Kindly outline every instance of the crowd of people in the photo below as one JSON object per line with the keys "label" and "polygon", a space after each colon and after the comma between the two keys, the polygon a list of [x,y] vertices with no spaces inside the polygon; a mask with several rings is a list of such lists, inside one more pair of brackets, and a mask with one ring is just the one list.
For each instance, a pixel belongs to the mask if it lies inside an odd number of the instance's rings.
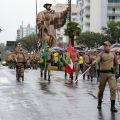
{"label": "crowd of people", "polygon": [[[58,70],[63,70],[65,74],[65,83],[69,84],[73,83],[74,79],[76,82],[74,83],[77,83],[79,74],[82,74],[83,78],[84,81],[85,79],[93,81],[94,77],[96,77],[99,82],[98,102],[98,109],[101,110],[103,95],[106,84],[108,82],[110,88],[111,110],[113,112],[117,112],[117,109],[115,108],[116,90],[116,83],[117,85],[116,79],[119,77],[120,59],[120,53],[118,52],[119,53],[112,52],[110,51],[111,45],[109,41],[107,41],[103,43],[104,49],[103,51],[96,51],[98,50],[94,49],[91,51],[80,51],[74,48],[72,48],[74,60],[73,63],[73,67],[72,72],[68,75],[67,65],[71,63],[71,55],[69,51],[67,49],[63,51],[59,50],[54,51],[54,52],[50,50],[49,46],[47,46],[45,52],[44,49],[40,50],[39,54],[35,53],[36,54],[25,54],[19,43],[15,50],[13,54],[11,54],[8,58],[8,64],[9,68],[16,68],[16,78],[19,82],[21,77],[23,82],[24,80],[24,69],[31,68],[35,69],[40,68],[41,77],[45,80],[51,81],[51,66],[57,66]],[[68,80],[67,78],[67,74],[69,78]],[[117,78],[116,77],[117,74]]]}

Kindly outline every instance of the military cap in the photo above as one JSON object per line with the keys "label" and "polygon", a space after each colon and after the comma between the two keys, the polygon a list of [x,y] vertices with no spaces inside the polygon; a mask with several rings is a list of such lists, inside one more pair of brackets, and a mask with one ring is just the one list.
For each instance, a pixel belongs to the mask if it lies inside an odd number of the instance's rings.
{"label": "military cap", "polygon": [[52,4],[48,3],[46,3],[46,5],[45,3],[43,7],[46,8],[48,6],[52,6]]}
{"label": "military cap", "polygon": [[108,41],[106,41],[102,44],[105,45],[111,46],[111,43]]}

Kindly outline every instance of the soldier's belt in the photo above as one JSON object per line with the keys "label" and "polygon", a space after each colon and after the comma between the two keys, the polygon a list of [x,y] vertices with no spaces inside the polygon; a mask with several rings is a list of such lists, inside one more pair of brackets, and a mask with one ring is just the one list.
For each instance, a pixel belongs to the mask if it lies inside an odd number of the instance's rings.
{"label": "soldier's belt", "polygon": [[113,73],[113,71],[111,70],[99,70],[100,73]]}

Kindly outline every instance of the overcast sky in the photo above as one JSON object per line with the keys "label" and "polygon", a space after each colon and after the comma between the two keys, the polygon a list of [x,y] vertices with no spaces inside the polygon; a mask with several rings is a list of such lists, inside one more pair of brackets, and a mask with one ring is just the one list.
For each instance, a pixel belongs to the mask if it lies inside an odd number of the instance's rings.
{"label": "overcast sky", "polygon": [[[35,7],[36,3],[35,1],[37,0],[0,0],[0,27],[2,30],[2,32],[0,34],[0,43],[6,43],[6,41],[12,41],[16,40],[16,32],[19,27],[22,23],[23,20],[23,25],[26,26],[28,25],[26,24],[31,24],[31,27],[34,27],[35,25]],[[52,3],[54,5],[58,3],[66,3],[69,1],[67,0],[38,0],[38,12],[42,10],[43,10],[43,6],[46,2],[48,3]],[[76,3],[76,0],[72,0],[72,3]]]}

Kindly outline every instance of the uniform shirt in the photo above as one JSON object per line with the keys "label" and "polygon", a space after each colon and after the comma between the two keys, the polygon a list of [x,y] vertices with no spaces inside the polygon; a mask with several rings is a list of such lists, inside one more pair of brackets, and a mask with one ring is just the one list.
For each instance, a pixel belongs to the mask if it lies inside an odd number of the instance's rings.
{"label": "uniform shirt", "polygon": [[83,64],[83,56],[80,56],[79,59],[79,64]]}
{"label": "uniform shirt", "polygon": [[17,54],[16,58],[17,62],[25,62],[25,58],[24,54]]}
{"label": "uniform shirt", "polygon": [[85,54],[83,58],[83,62],[86,63],[90,63],[90,59],[89,55]]}
{"label": "uniform shirt", "polygon": [[111,52],[107,53],[105,52],[103,52],[99,54],[95,61],[97,61],[95,62],[100,64],[100,70],[112,70],[110,69],[114,67],[115,72],[118,72],[118,64],[116,56]]}
{"label": "uniform shirt", "polygon": [[74,58],[74,62],[79,62],[79,58],[77,53],[75,53]]}

